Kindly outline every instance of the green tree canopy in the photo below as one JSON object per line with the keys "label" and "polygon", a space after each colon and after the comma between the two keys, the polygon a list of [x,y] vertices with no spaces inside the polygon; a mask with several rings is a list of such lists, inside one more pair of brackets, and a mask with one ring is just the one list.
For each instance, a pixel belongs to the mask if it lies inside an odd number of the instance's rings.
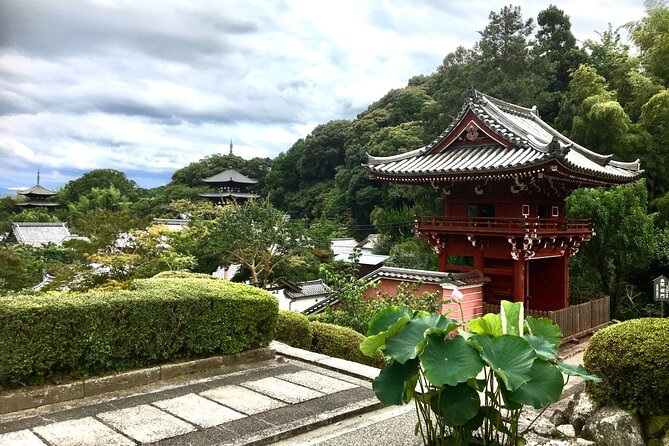
{"label": "green tree canopy", "polygon": [[588,242],[583,244],[574,262],[582,277],[593,277],[597,282],[598,288],[611,297],[611,305],[614,313],[624,295],[626,285],[634,283],[640,272],[644,271],[650,261],[654,237],[653,218],[647,211],[649,197],[644,180],[635,183],[611,188],[577,189],[567,200],[567,217],[589,219],[593,222],[597,234]]}
{"label": "green tree canopy", "polygon": [[93,188],[106,189],[113,187],[118,190],[123,197],[130,201],[135,201],[141,196],[141,191],[135,182],[127,178],[126,173],[111,169],[97,169],[86,173],[77,179],[69,182],[59,191],[58,198],[61,203],[67,204],[75,202],[82,196],[90,193]]}

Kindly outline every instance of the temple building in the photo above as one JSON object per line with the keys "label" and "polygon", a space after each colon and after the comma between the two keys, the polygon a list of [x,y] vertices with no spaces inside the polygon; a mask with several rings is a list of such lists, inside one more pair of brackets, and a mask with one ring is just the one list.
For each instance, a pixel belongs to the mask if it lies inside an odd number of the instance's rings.
{"label": "temple building", "polygon": [[524,301],[527,308],[539,310],[555,310],[569,307],[569,257],[577,253],[580,244],[589,240],[595,233],[591,222],[564,219],[565,199],[575,188],[618,185],[634,181],[642,174],[639,161],[623,162],[613,160],[611,155],[600,155],[570,140],[542,121],[535,107],[531,109],[518,106],[470,89],[459,114],[452,123],[436,140],[424,147],[394,156],[382,157],[369,156],[367,165],[373,179],[394,183],[431,187],[444,198],[444,214],[436,216],[416,216],[414,233],[427,240],[439,255],[439,270],[443,272],[461,272],[478,271],[492,280],[484,286],[484,301],[494,305],[502,299]]}
{"label": "temple building", "polygon": [[[233,169],[230,164],[229,169],[210,177],[201,180],[206,184],[214,189],[214,192],[199,194],[199,196],[210,200],[217,204],[222,204],[234,202],[240,204],[249,199],[257,198],[260,196],[247,190],[258,182],[246,176]],[[231,140],[230,145],[230,154],[231,158],[233,154],[233,146]]]}
{"label": "temple building", "polygon": [[17,191],[18,194],[27,198],[27,200],[17,202],[16,205],[27,208],[43,208],[58,207],[57,203],[50,202],[49,198],[57,194],[57,192],[47,189],[40,185],[40,175],[38,170],[37,177],[37,184],[27,189]]}

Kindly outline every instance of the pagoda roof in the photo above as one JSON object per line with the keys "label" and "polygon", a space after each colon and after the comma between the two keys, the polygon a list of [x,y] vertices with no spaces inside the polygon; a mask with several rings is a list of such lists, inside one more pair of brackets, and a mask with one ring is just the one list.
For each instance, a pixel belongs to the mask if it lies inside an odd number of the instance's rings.
{"label": "pagoda roof", "polygon": [[205,193],[197,194],[201,197],[206,198],[258,198],[259,195],[251,193],[244,192],[224,191],[219,192],[211,193]]}
{"label": "pagoda roof", "polygon": [[55,203],[44,200],[30,200],[26,201],[17,202],[15,206],[30,207],[55,207],[59,206],[59,203]]}
{"label": "pagoda roof", "polygon": [[229,169],[224,171],[210,177],[201,180],[206,183],[226,183],[251,184],[255,184],[259,181],[250,178],[232,169]]}
{"label": "pagoda roof", "polygon": [[38,184],[26,189],[16,191],[19,195],[51,196],[55,195],[57,192],[47,189],[42,186]]}
{"label": "pagoda roof", "polygon": [[[465,100],[461,112],[440,136],[424,147],[397,155],[384,157],[368,156],[368,166],[374,178],[406,180],[423,178],[423,180],[456,179],[456,177],[524,170],[551,164],[561,166],[564,170],[607,183],[620,183],[635,180],[642,172],[639,161],[629,162],[614,161],[612,155],[601,155],[574,142],[551,127],[541,119],[535,107],[529,109],[497,99],[472,89]],[[466,132],[470,132],[464,139],[460,136]]]}

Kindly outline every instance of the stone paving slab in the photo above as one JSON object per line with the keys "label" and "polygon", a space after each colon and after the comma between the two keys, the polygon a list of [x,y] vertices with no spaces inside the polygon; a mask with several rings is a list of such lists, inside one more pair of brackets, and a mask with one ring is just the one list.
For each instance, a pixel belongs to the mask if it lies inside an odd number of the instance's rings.
{"label": "stone paving slab", "polygon": [[322,396],[323,393],[273,377],[270,377],[244,383],[242,385],[250,389],[279,400],[293,404],[298,403]]}
{"label": "stone paving slab", "polygon": [[98,418],[110,425],[124,434],[142,443],[154,442],[163,439],[185,434],[197,430],[194,426],[190,424],[149,405],[142,405],[134,407],[99,414]]}
{"label": "stone paving slab", "polygon": [[245,417],[247,415],[238,412],[209,400],[195,394],[188,394],[183,396],[167,400],[159,401],[153,404],[161,409],[177,416],[189,422],[204,428],[208,428],[234,420]]}
{"label": "stone paving slab", "polygon": [[101,445],[116,446],[133,446],[136,444],[129,439],[119,434],[107,426],[91,417],[87,417],[82,419],[66,421],[38,427],[33,430],[51,444],[57,446],[97,446]]}
{"label": "stone paving slab", "polygon": [[0,435],[0,445],[5,446],[46,446],[35,434],[28,430],[19,430],[21,431],[12,432]]}
{"label": "stone paving slab", "polygon": [[156,382],[135,390],[121,390],[76,401],[64,402],[0,416],[0,446],[7,444],[21,446],[120,445],[149,444],[157,446],[188,445],[195,446],[269,444],[276,440],[376,408],[380,405],[371,392],[369,382],[312,364],[282,358],[255,368],[228,375],[183,378],[170,383]]}
{"label": "stone paving slab", "polygon": [[327,376],[315,372],[304,370],[303,371],[286,374],[278,375],[277,378],[281,379],[327,394],[329,394],[351,389],[358,387],[351,383]]}
{"label": "stone paving slab", "polygon": [[200,393],[200,395],[229,407],[237,411],[248,415],[252,415],[273,409],[277,409],[286,405],[285,403],[256,392],[241,386],[232,385],[230,386],[224,386],[216,388]]}

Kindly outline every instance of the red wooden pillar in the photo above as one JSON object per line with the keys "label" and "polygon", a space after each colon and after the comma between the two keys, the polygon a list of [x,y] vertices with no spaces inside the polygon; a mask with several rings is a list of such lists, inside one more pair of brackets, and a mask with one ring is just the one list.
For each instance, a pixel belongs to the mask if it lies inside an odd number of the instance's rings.
{"label": "red wooden pillar", "polygon": [[446,272],[448,267],[448,253],[446,249],[442,248],[439,254],[438,263],[438,270],[441,272]]}
{"label": "red wooden pillar", "polygon": [[476,247],[474,248],[473,257],[473,263],[474,269],[478,270],[482,272],[484,267],[484,257],[482,249]]}
{"label": "red wooden pillar", "polygon": [[515,302],[523,302],[526,294],[526,275],[527,267],[525,259],[514,260],[514,285],[513,296]]}
{"label": "red wooden pillar", "polygon": [[569,255],[566,253],[563,257],[563,281],[564,285],[563,287],[564,293],[563,304],[562,308],[567,308],[569,305]]}

